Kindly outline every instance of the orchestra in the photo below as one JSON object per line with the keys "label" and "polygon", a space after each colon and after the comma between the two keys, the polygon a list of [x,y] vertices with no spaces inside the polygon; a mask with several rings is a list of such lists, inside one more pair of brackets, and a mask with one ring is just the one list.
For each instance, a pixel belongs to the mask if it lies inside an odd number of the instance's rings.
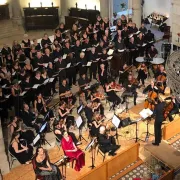
{"label": "orchestra", "polygon": [[[128,97],[133,97],[133,105],[137,106],[138,90],[147,95],[143,100],[143,109],[149,109],[153,111],[155,115],[155,141],[154,145],[158,146],[161,141],[160,137],[161,135],[160,130],[163,120],[173,121],[173,115],[179,113],[179,104],[174,96],[169,96],[161,103],[158,95],[163,94],[166,87],[168,78],[165,70],[164,63],[158,62],[158,52],[154,45],[154,34],[142,24],[138,31],[136,24],[130,21],[123,15],[119,20],[114,13],[111,24],[115,25],[115,32],[111,32],[109,19],[98,16],[95,24],[90,23],[85,27],[82,28],[80,24],[74,24],[72,29],[67,29],[62,22],[55,31],[53,43],[45,32],[40,44],[34,38],[33,45],[25,34],[22,47],[15,48],[12,53],[8,46],[4,46],[2,53],[4,62],[0,69],[0,88],[1,92],[0,107],[6,106],[10,110],[14,105],[15,115],[21,117],[25,125],[35,129],[37,133],[39,129],[44,122],[44,117],[48,125],[48,132],[50,132],[50,121],[54,121],[54,133],[62,145],[65,154],[71,158],[75,157],[76,161],[75,170],[80,171],[85,164],[85,154],[77,145],[81,144],[72,130],[77,129],[81,132],[84,127],[89,133],[91,139],[96,138],[99,149],[104,153],[108,152],[110,156],[114,156],[120,147],[116,142],[116,136],[106,132],[109,130],[106,117],[106,105],[103,101],[109,102],[111,110],[115,112],[125,103]],[[51,101],[58,92],[57,116],[52,112],[55,110],[48,107],[49,101]],[[82,125],[78,128],[74,111],[78,107],[82,107],[83,113],[79,112],[76,114],[82,117]],[[3,115],[2,118],[7,118],[6,109],[2,108]],[[113,69],[118,72],[116,77],[113,76]],[[149,70],[153,71],[153,77],[149,77]],[[139,63],[136,58],[140,56],[143,60]],[[150,81],[150,85],[146,84]],[[150,80],[149,78],[155,78]]]}

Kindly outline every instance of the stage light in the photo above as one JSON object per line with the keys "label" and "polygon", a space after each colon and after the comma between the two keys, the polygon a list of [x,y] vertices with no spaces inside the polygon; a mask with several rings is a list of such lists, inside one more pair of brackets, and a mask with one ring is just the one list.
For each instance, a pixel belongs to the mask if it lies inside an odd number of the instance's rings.
{"label": "stage light", "polygon": [[0,0],[0,5],[3,5],[7,3],[7,0]]}

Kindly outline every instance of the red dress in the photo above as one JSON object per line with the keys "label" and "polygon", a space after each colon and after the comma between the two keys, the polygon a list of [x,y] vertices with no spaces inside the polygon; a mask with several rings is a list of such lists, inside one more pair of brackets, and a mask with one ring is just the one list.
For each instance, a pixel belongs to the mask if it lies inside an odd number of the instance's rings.
{"label": "red dress", "polygon": [[73,168],[77,171],[81,171],[80,170],[85,164],[85,156],[84,152],[79,149],[78,148],[76,152],[68,152],[65,150],[73,150],[74,148],[73,144],[73,140],[72,140],[71,136],[67,136],[69,137],[69,141],[65,141],[67,140],[63,137],[61,142],[62,148],[64,151],[65,155],[69,157],[70,158],[75,158],[76,160],[75,168]]}

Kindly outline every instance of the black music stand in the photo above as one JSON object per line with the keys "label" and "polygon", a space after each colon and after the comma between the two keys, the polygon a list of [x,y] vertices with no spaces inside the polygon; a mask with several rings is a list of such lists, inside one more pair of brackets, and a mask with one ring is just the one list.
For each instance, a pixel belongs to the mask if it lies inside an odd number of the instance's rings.
{"label": "black music stand", "polygon": [[82,135],[82,129],[83,121],[81,116],[78,116],[77,120],[76,118],[76,124],[79,130],[79,134],[78,141],[81,141],[82,139],[87,142],[87,141]]}
{"label": "black music stand", "polygon": [[115,135],[118,143],[119,145],[119,141],[118,137],[122,135],[119,135],[118,132],[119,131],[117,131],[120,126],[119,127],[121,120],[115,113],[112,119],[112,124],[115,126],[116,130],[116,135]]}
{"label": "black music stand", "polygon": [[92,139],[90,143],[89,143],[85,149],[85,151],[89,150],[91,147],[91,154],[92,156],[91,155],[92,165],[88,167],[90,168],[93,169],[95,168],[94,162],[95,164],[95,150],[94,145],[97,138],[93,138],[95,139]]}
{"label": "black music stand", "polygon": [[125,101],[126,105],[125,109],[121,111],[121,113],[125,111],[127,113],[129,110],[129,106],[128,108],[129,102],[129,97],[130,97],[134,94],[131,92],[126,92],[128,93],[124,93],[123,97],[125,97]]}

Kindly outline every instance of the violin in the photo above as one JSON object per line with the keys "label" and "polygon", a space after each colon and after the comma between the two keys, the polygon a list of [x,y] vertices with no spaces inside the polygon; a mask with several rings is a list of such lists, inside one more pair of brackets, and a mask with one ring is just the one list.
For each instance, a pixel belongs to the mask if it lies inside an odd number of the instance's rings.
{"label": "violin", "polygon": [[174,105],[173,101],[171,99],[171,102],[166,103],[166,105],[164,109],[164,113],[163,113],[165,120],[172,109],[173,109]]}
{"label": "violin", "polygon": [[144,64],[140,64],[137,69],[139,72],[139,70],[143,70],[146,75],[148,72],[147,66]]}
{"label": "violin", "polygon": [[95,98],[101,99],[104,99],[105,98],[104,93],[98,92],[93,95]]}
{"label": "violin", "polygon": [[118,84],[115,82],[113,82],[113,84],[111,86],[112,89],[116,89],[120,90],[122,88],[120,84]]}
{"label": "violin", "polygon": [[154,91],[150,91],[148,94],[148,96],[144,103],[144,108],[149,108],[150,110],[154,110],[155,106],[155,100],[158,96],[158,94]]}
{"label": "violin", "polygon": [[133,76],[132,80],[131,80],[128,82],[132,85],[138,85],[139,83],[139,81],[135,78]]}

